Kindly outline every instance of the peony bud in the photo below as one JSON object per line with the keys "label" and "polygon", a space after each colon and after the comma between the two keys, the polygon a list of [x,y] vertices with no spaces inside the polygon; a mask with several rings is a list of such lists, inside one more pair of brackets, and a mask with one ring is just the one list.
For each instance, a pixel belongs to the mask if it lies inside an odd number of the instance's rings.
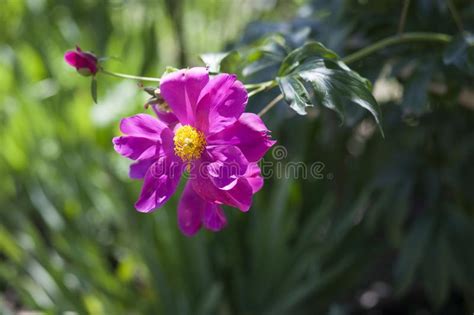
{"label": "peony bud", "polygon": [[86,76],[95,75],[99,70],[97,57],[93,54],[88,52],[83,52],[78,45],[75,51],[67,51],[64,56],[65,61],[71,66],[75,68],[80,75]]}

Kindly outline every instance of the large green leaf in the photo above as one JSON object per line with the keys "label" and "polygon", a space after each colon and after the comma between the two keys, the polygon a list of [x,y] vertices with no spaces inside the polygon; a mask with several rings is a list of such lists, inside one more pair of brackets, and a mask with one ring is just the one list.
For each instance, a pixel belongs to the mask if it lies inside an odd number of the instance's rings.
{"label": "large green leaf", "polygon": [[288,52],[287,46],[284,38],[278,35],[274,35],[257,42],[245,55],[245,64],[242,70],[242,74],[246,77],[249,77],[267,70],[272,67],[278,68],[281,62],[285,59]]}
{"label": "large green leaf", "polygon": [[[249,77],[260,74],[267,75],[273,71],[276,73],[280,64],[287,55],[289,50],[283,37],[279,35],[273,35],[257,41],[252,44],[241,49],[224,52],[214,53],[208,53],[200,55],[201,60],[204,62],[211,72],[224,72],[237,74],[238,76]],[[275,70],[270,71],[271,68]]]}
{"label": "large green leaf", "polygon": [[292,72],[297,67],[303,63],[307,58],[318,57],[329,59],[338,59],[338,55],[334,52],[318,42],[309,42],[301,47],[292,51],[283,61],[280,67],[278,74],[279,76],[283,76]]}
{"label": "large green leaf", "polygon": [[290,53],[282,62],[277,80],[285,99],[296,112],[302,115],[306,114],[306,108],[317,105],[321,105],[337,112],[342,121],[346,117],[350,106],[355,104],[369,111],[380,127],[380,112],[379,107],[371,92],[371,83],[352,70],[339,60],[337,54],[316,42],[310,42]]}

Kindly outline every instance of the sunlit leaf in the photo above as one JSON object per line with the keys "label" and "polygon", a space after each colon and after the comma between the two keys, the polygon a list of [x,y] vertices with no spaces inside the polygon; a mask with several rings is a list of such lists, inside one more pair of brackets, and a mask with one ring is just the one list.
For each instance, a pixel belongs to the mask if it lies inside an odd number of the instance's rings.
{"label": "sunlit leaf", "polygon": [[230,52],[224,52],[220,53],[208,53],[200,55],[201,60],[205,63],[208,68],[210,72],[219,72],[220,70],[221,62],[222,62],[224,58],[228,56]]}
{"label": "sunlit leaf", "polygon": [[380,127],[380,109],[371,92],[371,86],[369,81],[350,69],[345,64],[338,60],[336,54],[319,43],[311,42],[289,54],[282,63],[277,80],[285,99],[296,112],[305,115],[307,107],[318,105],[326,107],[337,112],[343,121],[350,106],[357,105],[369,111]]}

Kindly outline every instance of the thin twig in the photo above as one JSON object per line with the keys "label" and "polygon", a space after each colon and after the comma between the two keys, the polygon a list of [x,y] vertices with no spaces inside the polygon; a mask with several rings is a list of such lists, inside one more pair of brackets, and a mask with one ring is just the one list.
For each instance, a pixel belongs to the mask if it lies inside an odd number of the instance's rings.
{"label": "thin twig", "polygon": [[249,98],[265,90],[266,89],[265,86],[262,86],[254,90],[252,90],[252,91],[248,93],[248,96]]}
{"label": "thin twig", "polygon": [[448,7],[450,11],[456,25],[458,29],[461,33],[464,32],[464,29],[460,14],[459,13],[452,0],[447,0]]}
{"label": "thin twig", "polygon": [[400,18],[398,30],[398,34],[400,35],[403,33],[405,26],[406,19],[408,11],[409,6],[410,4],[410,0],[404,0],[402,11]]}
{"label": "thin twig", "polygon": [[346,63],[352,63],[384,48],[392,45],[404,43],[409,42],[438,42],[444,44],[446,44],[450,42],[452,38],[450,35],[439,33],[434,33],[415,32],[411,33],[405,33],[398,35],[393,36],[383,39],[372,44],[359,50],[354,53],[342,58],[342,61]]}
{"label": "thin twig", "polygon": [[[270,80],[272,81],[267,81],[259,84],[261,85],[249,92],[248,95],[249,98],[263,91],[268,90],[276,86],[277,84],[276,80]],[[248,85],[244,87],[248,88]]]}
{"label": "thin twig", "polygon": [[261,110],[258,114],[258,116],[262,116],[272,108],[280,101],[283,99],[283,94],[280,94],[276,97]]}
{"label": "thin twig", "polygon": [[143,81],[156,82],[160,82],[160,78],[145,77],[132,75],[120,73],[111,72],[104,69],[100,69],[102,70],[100,72],[107,75],[116,77],[121,78],[136,80]]}
{"label": "thin twig", "polygon": [[260,88],[263,84],[264,86],[268,85],[272,85],[274,82],[274,80],[271,80],[267,81],[258,83],[250,84],[246,84],[243,86],[247,89],[251,89]]}

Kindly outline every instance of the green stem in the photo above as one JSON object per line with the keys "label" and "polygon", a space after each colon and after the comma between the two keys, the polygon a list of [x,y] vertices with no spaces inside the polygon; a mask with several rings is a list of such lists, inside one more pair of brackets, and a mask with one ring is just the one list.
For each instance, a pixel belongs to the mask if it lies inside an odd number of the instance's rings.
{"label": "green stem", "polygon": [[284,98],[283,94],[280,94],[276,97],[261,110],[258,114],[258,116],[262,116],[275,106],[276,104]]}
{"label": "green stem", "polygon": [[399,35],[389,37],[381,40],[358,51],[343,58],[342,57],[342,61],[346,63],[352,63],[367,56],[376,52],[386,47],[393,45],[410,42],[436,42],[444,44],[451,42],[452,36],[446,34],[438,33],[434,33],[414,32],[412,33],[406,33]]}
{"label": "green stem", "polygon": [[101,69],[101,73],[112,76],[120,78],[130,79],[144,81],[156,82],[160,82],[160,79],[158,78],[147,77],[137,76],[119,73],[111,72],[104,69]]}
{"label": "green stem", "polygon": [[273,80],[268,80],[270,81],[266,81],[258,83],[252,84],[247,84],[243,86],[247,89],[249,89],[259,88],[263,85],[268,85],[273,83],[275,81]]}
{"label": "green stem", "polygon": [[254,96],[255,95],[261,92],[272,88],[276,86],[277,86],[277,84],[276,80],[269,80],[271,81],[266,81],[261,83],[255,84],[251,84],[245,85],[243,86],[247,89],[251,89],[256,88],[248,93],[248,97]]}
{"label": "green stem", "polygon": [[460,14],[453,2],[452,0],[447,0],[448,7],[450,11],[456,25],[458,29],[461,33],[464,32],[464,29]]}

